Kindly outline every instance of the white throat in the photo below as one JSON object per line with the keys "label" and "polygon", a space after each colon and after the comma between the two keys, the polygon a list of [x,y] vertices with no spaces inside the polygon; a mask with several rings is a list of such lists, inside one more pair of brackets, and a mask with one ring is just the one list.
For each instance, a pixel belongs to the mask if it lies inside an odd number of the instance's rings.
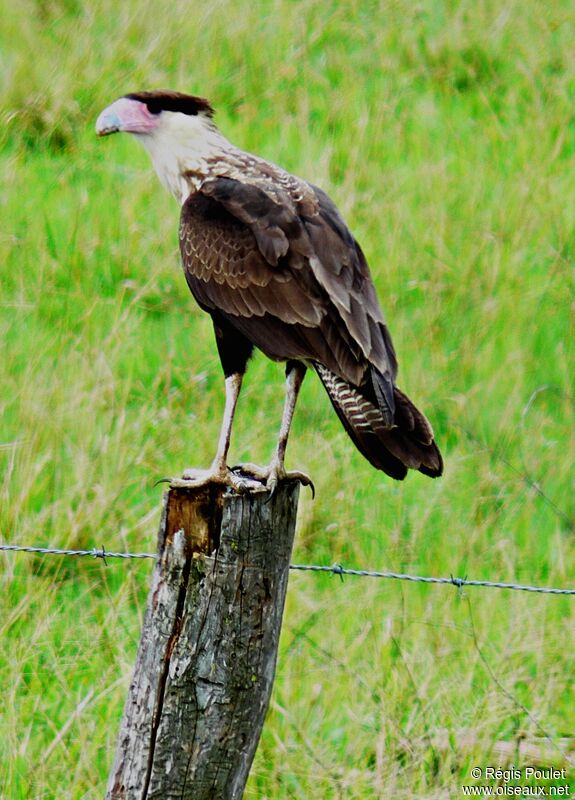
{"label": "white throat", "polygon": [[158,126],[151,132],[143,134],[134,134],[141,142],[150,154],[155,169],[161,182],[174,196],[182,206],[193,188],[197,188],[202,179],[210,170],[210,165],[226,154],[235,150],[233,146],[219,131],[211,120],[202,114],[193,116],[175,112],[163,111]]}

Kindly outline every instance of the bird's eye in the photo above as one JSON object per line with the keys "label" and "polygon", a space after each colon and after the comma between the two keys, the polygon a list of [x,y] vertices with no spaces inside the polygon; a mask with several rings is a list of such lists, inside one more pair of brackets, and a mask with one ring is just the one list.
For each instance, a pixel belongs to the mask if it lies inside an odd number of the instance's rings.
{"label": "bird's eye", "polygon": [[148,101],[146,104],[147,109],[150,114],[156,115],[160,114],[162,109],[160,104],[156,101]]}

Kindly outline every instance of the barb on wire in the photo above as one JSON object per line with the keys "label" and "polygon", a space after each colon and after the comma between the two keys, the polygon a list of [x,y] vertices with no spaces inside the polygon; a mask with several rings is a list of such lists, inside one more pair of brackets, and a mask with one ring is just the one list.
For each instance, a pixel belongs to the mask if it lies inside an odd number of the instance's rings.
{"label": "barb on wire", "polygon": [[535,586],[484,580],[468,580],[468,578],[419,576],[401,573],[361,570],[344,568],[338,564],[331,566],[309,565],[301,565],[295,564],[290,566],[291,570],[322,572],[326,572],[341,576],[346,575],[352,575],[362,577],[383,578],[430,584],[451,584],[460,589],[466,586],[476,586],[547,594],[568,595],[575,595],[575,589],[557,588]]}
{"label": "barb on wire", "polygon": [[105,564],[107,558],[140,559],[150,558],[155,559],[157,554],[142,552],[137,553],[121,552],[114,552],[106,550],[103,546],[100,548],[94,548],[90,550],[80,550],[53,548],[0,544],[0,551],[6,551],[25,552],[50,555],[75,556],[88,556],[103,559]]}
{"label": "barb on wire", "polygon": [[[386,571],[379,571],[345,568],[340,564],[320,565],[290,564],[290,570],[295,571],[322,572],[339,576],[342,581],[345,575],[375,578],[400,580],[417,583],[430,584],[446,584],[455,586],[460,592],[466,586],[471,586],[502,589],[544,594],[563,595],[575,596],[575,588],[561,588],[545,587],[485,580],[471,580],[454,576],[445,577],[422,576]],[[147,552],[117,552],[105,550],[104,546],[87,550],[79,550],[0,544],[0,551],[21,552],[35,553],[45,555],[80,556],[88,556],[102,559],[107,566],[107,559],[115,558],[128,559],[156,559],[156,554]]]}

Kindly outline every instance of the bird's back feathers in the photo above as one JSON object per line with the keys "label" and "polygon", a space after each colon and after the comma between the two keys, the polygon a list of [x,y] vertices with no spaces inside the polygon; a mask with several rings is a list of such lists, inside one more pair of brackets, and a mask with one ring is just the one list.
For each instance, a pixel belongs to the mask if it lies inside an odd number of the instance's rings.
{"label": "bird's back feathers", "polygon": [[[427,419],[395,385],[397,364],[394,347],[382,316],[364,255],[328,196],[305,182],[300,192],[297,183],[277,182],[270,175],[246,183],[221,175],[204,180],[199,190],[189,196],[182,209],[180,232],[181,253],[188,284],[201,307],[226,322],[271,358],[279,360],[301,360],[313,364],[344,427],[360,451],[374,466],[397,479],[403,479],[410,468],[434,477],[442,473],[442,462]],[[301,207],[300,198],[305,196],[305,213]],[[310,189],[316,202],[310,202]]]}
{"label": "bird's back feathers", "polygon": [[[234,315],[245,334],[245,319],[252,319],[254,329],[259,326],[256,317],[273,317],[285,323],[302,326],[311,330],[292,332],[283,329],[285,354],[266,350],[266,333],[254,343],[272,358],[328,359],[330,369],[353,382],[360,382],[369,361],[393,380],[397,370],[396,359],[363,255],[335,208],[326,195],[301,181],[304,188],[299,192],[267,179],[272,189],[264,190],[265,180],[259,186],[220,176],[205,181],[199,191],[191,194],[181,210],[180,243],[184,267],[190,287],[201,305]],[[311,190],[316,201],[314,214],[308,197]],[[305,190],[305,214],[298,207]],[[326,349],[334,351],[330,359]]]}

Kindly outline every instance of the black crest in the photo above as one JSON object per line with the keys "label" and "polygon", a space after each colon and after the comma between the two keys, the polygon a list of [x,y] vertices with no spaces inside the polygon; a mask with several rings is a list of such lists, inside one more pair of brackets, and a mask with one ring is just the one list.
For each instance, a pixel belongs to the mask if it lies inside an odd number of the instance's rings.
{"label": "black crest", "polygon": [[209,117],[213,116],[214,110],[209,101],[204,98],[166,90],[157,90],[153,91],[144,91],[125,95],[126,98],[135,100],[145,103],[151,114],[158,114],[163,111],[179,112],[185,114],[194,116],[201,113]]}

